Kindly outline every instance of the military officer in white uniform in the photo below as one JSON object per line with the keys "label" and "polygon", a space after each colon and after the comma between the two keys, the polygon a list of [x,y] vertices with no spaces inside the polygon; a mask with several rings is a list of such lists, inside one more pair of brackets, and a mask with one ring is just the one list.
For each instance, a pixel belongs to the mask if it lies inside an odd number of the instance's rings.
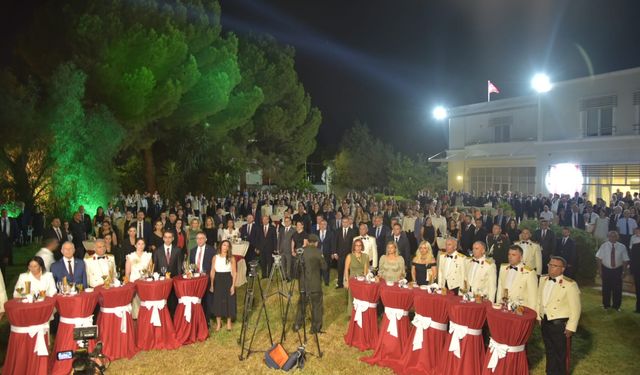
{"label": "military officer in white uniform", "polygon": [[542,272],[542,248],[538,243],[531,241],[531,232],[527,229],[523,229],[520,235],[520,241],[514,243],[518,245],[523,249],[523,263],[530,268],[534,269],[539,277]]}
{"label": "military officer in white uniform", "polygon": [[541,330],[546,352],[546,373],[554,375],[567,374],[566,363],[569,355],[567,346],[571,339],[572,335],[576,332],[581,312],[580,292],[577,283],[563,274],[567,264],[563,257],[552,256],[548,264],[548,274],[540,277],[538,300],[538,318],[541,323]]}
{"label": "military officer in white uniform", "polygon": [[510,245],[508,253],[508,259],[509,263],[500,265],[497,295],[496,300],[500,302],[506,290],[509,300],[515,302],[521,301],[523,305],[537,311],[538,283],[537,277],[535,271],[530,267],[525,265],[522,261],[523,249],[518,245]]}
{"label": "military officer in white uniform", "polygon": [[94,288],[104,283],[103,276],[115,275],[116,270],[115,265],[115,257],[111,254],[106,254],[106,242],[102,239],[97,239],[95,242],[95,254],[91,256],[86,255],[84,261],[86,266],[87,282],[90,288]]}
{"label": "military officer in white uniform", "polygon": [[378,261],[378,253],[377,249],[376,238],[368,235],[368,227],[366,223],[360,223],[359,228],[359,236],[354,237],[353,241],[359,239],[363,241],[364,247],[364,252],[368,255],[373,267],[377,269]]}
{"label": "military officer in white uniform", "polygon": [[481,241],[476,241],[472,247],[473,257],[468,259],[467,272],[466,280],[471,292],[486,295],[487,299],[495,303],[496,287],[496,266],[493,260],[485,257],[486,249],[485,243]]}
{"label": "military officer in white uniform", "polygon": [[447,287],[453,294],[458,294],[459,289],[463,287],[466,277],[467,256],[457,251],[458,243],[455,238],[448,238],[446,242],[446,253],[440,253],[438,257],[438,283],[441,288]]}

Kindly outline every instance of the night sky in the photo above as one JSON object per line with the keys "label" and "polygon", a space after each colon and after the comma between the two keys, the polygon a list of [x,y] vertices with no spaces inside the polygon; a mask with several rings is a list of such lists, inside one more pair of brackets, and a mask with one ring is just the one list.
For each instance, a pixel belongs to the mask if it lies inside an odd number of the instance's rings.
{"label": "night sky", "polygon": [[[444,124],[433,121],[430,112],[435,105],[455,106],[486,101],[486,82],[489,78],[501,91],[493,100],[529,94],[529,79],[535,72],[545,71],[556,81],[640,66],[640,1],[604,0],[353,0],[221,0],[224,30],[238,33],[269,33],[282,43],[293,45],[297,51],[296,68],[315,105],[321,109],[323,116],[319,137],[319,149],[314,158],[332,158],[343,132],[358,119],[368,124],[374,134],[400,151],[413,155],[420,152],[431,155],[446,149],[446,134]],[[15,38],[28,26],[36,2],[13,0],[8,2],[0,16],[0,61],[5,62],[13,50]]]}
{"label": "night sky", "polygon": [[367,123],[375,136],[393,145],[396,150],[412,155],[419,153],[434,154],[446,148],[446,134],[442,125],[432,120],[430,113],[434,105],[456,106],[486,101],[487,79],[491,80],[502,92],[491,100],[529,94],[529,80],[535,72],[545,71],[556,81],[640,66],[640,2],[609,0],[570,1],[556,0],[465,0],[457,1],[409,0],[365,1],[327,0],[306,1],[298,0],[222,0],[223,27],[239,34],[249,32],[267,32],[283,43],[294,45],[297,50],[297,70],[315,105],[322,109],[323,121],[319,136],[319,146],[325,153],[336,150],[342,134],[357,119]]}

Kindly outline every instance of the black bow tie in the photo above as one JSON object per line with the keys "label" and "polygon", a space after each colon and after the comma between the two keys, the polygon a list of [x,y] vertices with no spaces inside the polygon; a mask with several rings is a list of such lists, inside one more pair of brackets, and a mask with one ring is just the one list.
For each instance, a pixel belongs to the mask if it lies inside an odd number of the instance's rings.
{"label": "black bow tie", "polygon": [[522,241],[523,244],[529,244],[529,241]]}
{"label": "black bow tie", "polygon": [[368,237],[365,236],[365,237],[360,238],[363,240],[368,240]]}
{"label": "black bow tie", "polygon": [[451,255],[446,255],[447,258],[452,258],[455,256]]}
{"label": "black bow tie", "polygon": [[509,269],[512,269],[517,271],[518,269],[518,267],[516,266],[509,266]]}
{"label": "black bow tie", "polygon": [[549,277],[549,279],[547,280],[554,282],[558,281],[556,279],[556,278]]}
{"label": "black bow tie", "polygon": [[108,257],[104,256],[99,256],[97,257],[98,261],[100,259],[105,259]]}
{"label": "black bow tie", "polygon": [[479,263],[481,262],[479,260],[473,259],[472,258],[472,262],[480,264]]}

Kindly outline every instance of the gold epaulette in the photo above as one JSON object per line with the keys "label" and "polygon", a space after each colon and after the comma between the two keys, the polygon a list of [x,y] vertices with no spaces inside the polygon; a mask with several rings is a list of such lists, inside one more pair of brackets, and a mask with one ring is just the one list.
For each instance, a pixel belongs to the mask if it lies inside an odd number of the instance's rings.
{"label": "gold epaulette", "polygon": [[574,282],[576,281],[566,276],[563,276],[563,280],[570,282]]}
{"label": "gold epaulette", "polygon": [[488,264],[493,264],[493,260],[489,258],[485,258],[484,262]]}
{"label": "gold epaulette", "polygon": [[534,269],[530,267],[525,265],[523,268],[528,271],[534,271]]}

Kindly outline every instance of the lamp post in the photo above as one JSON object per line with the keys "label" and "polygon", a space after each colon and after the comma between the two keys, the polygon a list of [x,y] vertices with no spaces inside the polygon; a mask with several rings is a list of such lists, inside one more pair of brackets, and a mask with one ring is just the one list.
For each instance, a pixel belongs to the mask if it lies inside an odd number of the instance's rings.
{"label": "lamp post", "polygon": [[541,97],[543,93],[549,92],[552,88],[552,84],[549,76],[543,73],[537,73],[532,77],[531,82],[531,86],[537,93],[537,141],[541,142],[543,137],[542,122],[542,116]]}

